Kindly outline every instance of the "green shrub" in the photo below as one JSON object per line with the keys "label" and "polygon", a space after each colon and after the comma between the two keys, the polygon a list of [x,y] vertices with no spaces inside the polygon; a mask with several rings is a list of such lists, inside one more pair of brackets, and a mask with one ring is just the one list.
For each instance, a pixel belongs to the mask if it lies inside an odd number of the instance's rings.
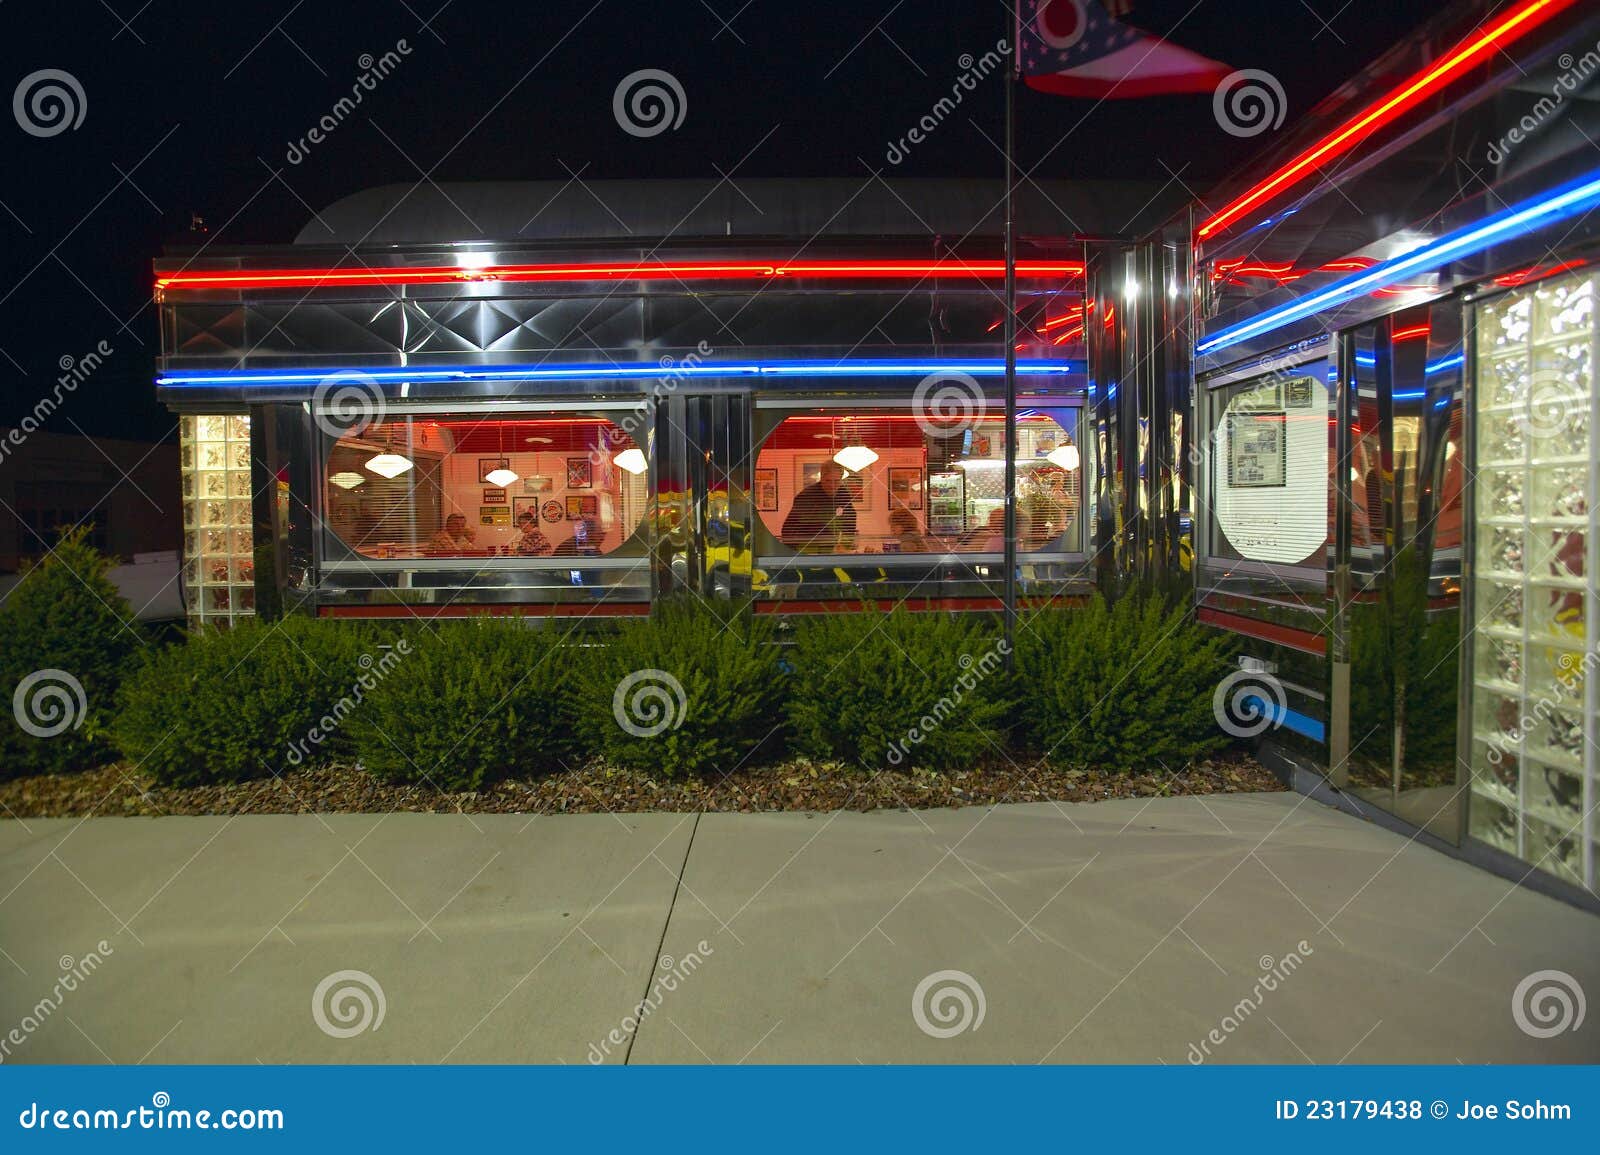
{"label": "green shrub", "polygon": [[1009,704],[1008,680],[1002,671],[1004,650],[995,621],[975,615],[913,614],[901,607],[887,614],[869,607],[859,614],[824,615],[799,625],[790,659],[795,669],[786,689],[785,711],[796,747],[811,755],[859,762],[871,769],[902,764],[940,770],[969,766],[1003,750]]}
{"label": "green shrub", "polygon": [[1025,672],[1026,691],[1018,701],[1031,743],[1057,763],[1125,770],[1180,766],[1228,743],[1213,712],[1213,695],[1229,671],[1234,644],[1227,634],[1196,624],[1185,604],[1170,604],[1156,597],[1125,596],[1110,608],[1098,594],[1088,605],[1048,608],[1027,616],[1017,625],[1018,669]]}
{"label": "green shrub", "polygon": [[368,691],[366,685],[398,661],[396,647],[385,649],[381,632],[292,616],[276,622],[245,622],[225,631],[207,630],[150,656],[125,682],[113,734],[120,752],[160,785],[194,786],[245,780],[334,759],[348,753],[350,737],[344,723]]}
{"label": "green shrub", "polygon": [[369,693],[351,717],[348,728],[363,766],[389,781],[424,783],[449,791],[469,791],[511,774],[534,774],[559,769],[573,754],[570,653],[559,649],[560,636],[554,629],[531,629],[519,620],[482,619],[442,624],[438,630],[411,637],[404,662]]}
{"label": "green shrub", "polygon": [[629,625],[587,650],[575,706],[580,732],[590,751],[619,766],[670,776],[711,770],[732,771],[780,728],[780,674],[770,626],[764,619],[741,613],[735,604],[712,607],[696,602],[671,602],[658,607],[650,622]]}
{"label": "green shrub", "polygon": [[27,572],[0,606],[0,686],[10,713],[0,728],[0,779],[28,773],[81,769],[102,763],[114,755],[105,735],[113,712],[116,692],[134,657],[146,641],[131,609],[104,573],[112,562],[87,543],[87,527],[66,532],[43,562]]}

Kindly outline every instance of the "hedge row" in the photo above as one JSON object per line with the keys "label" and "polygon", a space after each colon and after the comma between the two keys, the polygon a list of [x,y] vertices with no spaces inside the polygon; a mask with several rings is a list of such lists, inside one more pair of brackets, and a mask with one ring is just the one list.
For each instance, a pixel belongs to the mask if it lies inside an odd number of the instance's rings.
{"label": "hedge row", "polygon": [[1212,693],[1228,669],[1228,641],[1154,598],[1040,610],[1019,621],[1013,675],[996,620],[988,616],[864,611],[803,620],[781,638],[768,618],[697,603],[667,604],[645,623],[575,630],[561,620],[477,619],[436,624],[353,624],[294,618],[194,636],[185,644],[158,646],[131,632],[115,594],[88,558],[66,551],[75,564],[0,611],[32,649],[5,646],[8,686],[46,663],[79,672],[92,701],[88,723],[67,738],[34,738],[13,726],[6,736],[6,764],[14,773],[92,765],[117,752],[159,784],[191,786],[277,774],[293,768],[356,759],[381,779],[473,791],[504,777],[547,774],[592,758],[657,775],[729,773],[751,760],[792,752],[876,770],[887,767],[939,771],[1043,753],[1058,763],[1126,769],[1182,764],[1225,743],[1212,715]]}

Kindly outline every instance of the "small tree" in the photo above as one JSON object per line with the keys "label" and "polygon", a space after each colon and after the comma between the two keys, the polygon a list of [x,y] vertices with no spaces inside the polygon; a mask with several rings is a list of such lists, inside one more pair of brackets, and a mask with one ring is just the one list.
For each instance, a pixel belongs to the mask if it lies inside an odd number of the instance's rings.
{"label": "small tree", "polygon": [[0,606],[0,685],[12,708],[0,725],[0,777],[88,768],[113,757],[106,734],[119,684],[145,640],[131,607],[105,575],[112,562],[87,542],[88,527],[66,531],[43,562],[29,570]]}

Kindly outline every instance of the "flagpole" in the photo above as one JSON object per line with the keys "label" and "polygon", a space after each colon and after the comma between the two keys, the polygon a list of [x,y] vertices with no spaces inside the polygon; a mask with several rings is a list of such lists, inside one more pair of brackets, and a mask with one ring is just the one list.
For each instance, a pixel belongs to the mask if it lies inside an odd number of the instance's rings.
{"label": "flagpole", "polygon": [[1005,76],[1004,136],[1005,152],[1005,263],[1004,314],[1005,364],[1004,483],[1005,487],[1003,636],[1005,643],[1005,669],[1014,669],[1013,655],[1015,639],[1017,580],[1016,460],[1017,453],[1016,350],[1014,198],[1015,96],[1016,73],[1020,64],[1020,23],[1013,22],[1013,61]]}

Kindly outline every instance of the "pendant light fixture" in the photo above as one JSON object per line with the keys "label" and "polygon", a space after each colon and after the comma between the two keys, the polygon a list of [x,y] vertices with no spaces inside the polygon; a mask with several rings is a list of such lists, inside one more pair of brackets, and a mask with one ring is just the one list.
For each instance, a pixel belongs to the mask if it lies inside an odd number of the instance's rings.
{"label": "pendant light fixture", "polygon": [[365,463],[365,467],[370,471],[386,478],[392,479],[413,468],[413,462],[405,456],[390,452],[376,455]]}
{"label": "pendant light fixture", "polygon": [[879,459],[879,455],[869,447],[859,444],[845,446],[832,457],[834,461],[850,472],[860,472]]}
{"label": "pendant light fixture", "polygon": [[[484,482],[499,488],[506,488],[520,479],[520,475],[506,466],[500,466],[484,474]],[[496,421],[497,441],[497,457],[509,462],[510,458],[506,457],[504,443],[504,423]]]}
{"label": "pendant light fixture", "polygon": [[1060,446],[1046,455],[1045,460],[1069,472],[1077,470],[1081,463],[1081,454],[1075,445],[1068,443]]}
{"label": "pendant light fixture", "polygon": [[613,463],[620,468],[636,476],[645,473],[647,469],[647,460],[642,450],[637,447],[632,447],[621,452],[613,458]]}
{"label": "pendant light fixture", "polygon": [[351,490],[365,483],[366,479],[359,473],[347,470],[331,475],[328,481],[346,490]]}

